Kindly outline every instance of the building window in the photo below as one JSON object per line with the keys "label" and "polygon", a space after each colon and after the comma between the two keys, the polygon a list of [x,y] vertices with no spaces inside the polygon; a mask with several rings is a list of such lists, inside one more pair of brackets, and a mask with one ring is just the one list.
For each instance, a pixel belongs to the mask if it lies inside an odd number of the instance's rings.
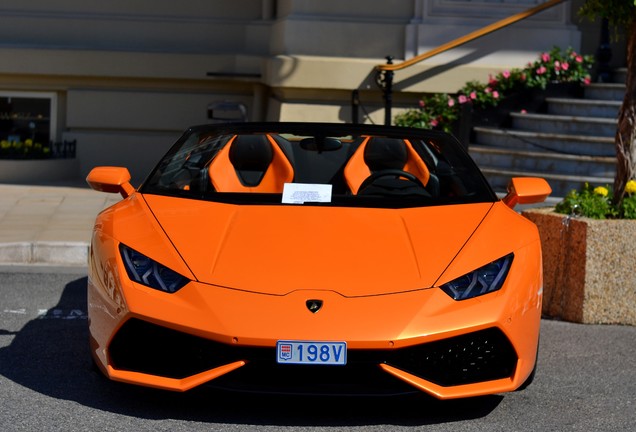
{"label": "building window", "polygon": [[25,142],[29,140],[33,143],[38,143],[44,146],[49,146],[51,142],[56,140],[57,97],[56,93],[24,92],[0,92],[0,141],[17,142]]}

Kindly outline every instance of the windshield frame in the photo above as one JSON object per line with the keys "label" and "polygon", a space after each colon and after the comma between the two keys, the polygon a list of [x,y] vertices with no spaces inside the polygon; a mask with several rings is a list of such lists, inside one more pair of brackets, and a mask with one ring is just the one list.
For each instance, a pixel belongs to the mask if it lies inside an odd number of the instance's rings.
{"label": "windshield frame", "polygon": [[[334,192],[329,202],[303,202],[308,206],[366,207],[381,208],[405,208],[472,203],[495,202],[498,198],[465,147],[453,135],[440,131],[389,126],[350,124],[344,123],[266,122],[255,123],[238,123],[199,125],[188,128],[160,160],[139,188],[141,193],[240,205],[289,205],[281,200],[281,193],[264,193],[218,192],[207,188],[187,189],[172,188],[161,185],[161,179],[165,177],[168,169],[185,171],[185,165],[195,163],[188,158],[203,145],[207,146],[205,160],[201,166],[195,164],[195,171],[210,163],[233,136],[256,134],[284,135],[297,137],[307,137],[306,143],[294,142],[294,146],[305,146],[303,150],[316,152],[324,157],[335,155],[338,151],[347,151],[346,157],[350,158],[364,136],[406,139],[414,142],[413,147],[431,172],[437,175],[430,158],[443,156],[453,170],[462,170],[452,174],[462,177],[462,181],[469,183],[471,193],[461,196],[452,195],[440,197],[414,196],[364,196],[339,192],[342,185],[334,185]],[[290,160],[298,156],[298,148],[281,145],[283,152]],[[303,183],[322,174],[316,172],[305,178],[296,171],[293,182]],[[351,148],[340,150],[335,144],[344,137],[353,137],[345,143]],[[438,153],[432,156],[424,149],[428,144],[423,143],[432,143]],[[322,178],[313,183],[329,183]],[[356,143],[353,138],[359,138]]]}

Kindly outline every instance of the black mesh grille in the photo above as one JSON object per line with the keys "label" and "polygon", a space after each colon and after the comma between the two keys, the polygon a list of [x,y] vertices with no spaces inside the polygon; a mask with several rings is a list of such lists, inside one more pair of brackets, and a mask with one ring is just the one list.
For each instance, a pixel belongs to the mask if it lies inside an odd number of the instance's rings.
{"label": "black mesh grille", "polygon": [[396,350],[349,350],[346,366],[326,366],[280,365],[275,362],[275,348],[238,347],[215,342],[134,319],[127,322],[120,330],[110,345],[109,351],[111,363],[116,369],[133,371],[174,378],[183,378],[219,366],[239,360],[247,360],[247,365],[212,381],[211,385],[239,390],[288,393],[335,394],[397,394],[413,392],[414,388],[382,371],[377,365],[385,363],[444,386],[458,385],[508,377],[513,374],[517,359],[514,350],[503,333],[496,329],[490,329],[427,344]]}
{"label": "black mesh grille", "polygon": [[517,357],[514,349],[506,337],[498,328],[488,329],[439,341],[398,350],[387,363],[442,386],[449,386],[473,383],[509,377],[514,373],[517,361]]}

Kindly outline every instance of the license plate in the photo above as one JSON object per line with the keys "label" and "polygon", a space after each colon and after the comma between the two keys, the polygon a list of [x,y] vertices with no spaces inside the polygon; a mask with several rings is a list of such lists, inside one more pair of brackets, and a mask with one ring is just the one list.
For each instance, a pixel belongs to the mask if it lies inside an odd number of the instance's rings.
{"label": "license plate", "polygon": [[331,342],[301,341],[283,340],[277,342],[277,362],[283,364],[303,364],[326,365],[345,365],[347,354],[346,342]]}

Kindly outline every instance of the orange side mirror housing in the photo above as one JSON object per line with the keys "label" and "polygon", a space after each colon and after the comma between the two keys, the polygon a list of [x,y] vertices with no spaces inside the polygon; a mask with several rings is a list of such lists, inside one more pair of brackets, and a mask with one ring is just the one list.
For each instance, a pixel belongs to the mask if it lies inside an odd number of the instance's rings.
{"label": "orange side mirror housing", "polygon": [[518,204],[529,204],[540,203],[546,200],[551,193],[552,189],[544,178],[530,177],[516,177],[511,179],[507,189],[507,194],[502,200],[505,204],[511,208],[513,208]]}
{"label": "orange side mirror housing", "polygon": [[131,176],[127,168],[123,167],[101,166],[92,169],[86,179],[87,182],[92,189],[103,192],[112,193],[120,193],[124,199],[136,191],[130,182]]}

